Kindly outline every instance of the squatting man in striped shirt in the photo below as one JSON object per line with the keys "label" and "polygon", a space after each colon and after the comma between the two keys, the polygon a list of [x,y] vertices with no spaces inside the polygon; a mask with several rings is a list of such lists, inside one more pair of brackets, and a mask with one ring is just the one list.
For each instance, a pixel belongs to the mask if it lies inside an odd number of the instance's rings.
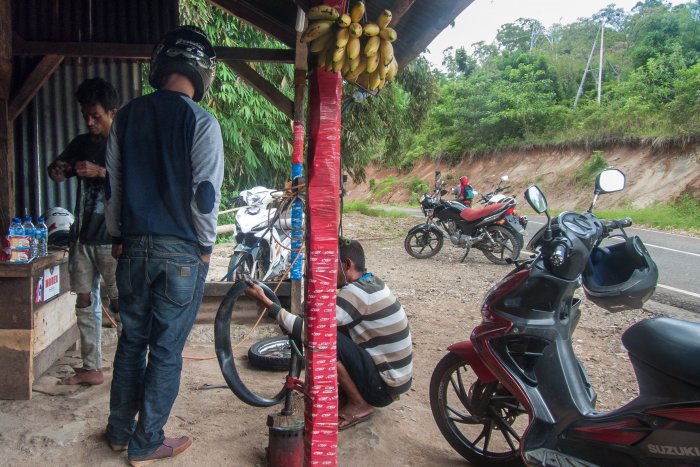
{"label": "squatting man in striped shirt", "polygon": [[[366,271],[364,250],[359,242],[341,239],[339,243],[339,264],[337,276],[338,289],[336,304],[337,336],[337,370],[341,399],[338,415],[338,429],[342,430],[367,420],[372,416],[375,407],[386,407],[410,388],[413,373],[412,358],[412,341],[406,314],[401,304],[382,280]],[[248,297],[255,299],[268,309],[267,315],[275,320],[283,330],[299,342],[304,336],[302,318],[292,314],[267,298],[261,287],[247,279],[249,287],[245,292]]]}

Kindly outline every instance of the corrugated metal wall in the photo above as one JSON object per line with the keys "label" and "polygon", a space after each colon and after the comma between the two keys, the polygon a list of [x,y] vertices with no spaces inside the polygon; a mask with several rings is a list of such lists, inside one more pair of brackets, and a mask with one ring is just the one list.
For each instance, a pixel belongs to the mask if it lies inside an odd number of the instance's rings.
{"label": "corrugated metal wall", "polygon": [[119,93],[122,104],[139,95],[141,87],[140,65],[136,63],[112,61],[93,61],[87,64],[84,59],[81,64],[75,61],[62,64],[43,87],[14,123],[15,135],[16,175],[16,203],[19,214],[24,214],[26,208],[32,216],[36,217],[50,207],[61,206],[73,211],[75,204],[76,182],[72,179],[59,184],[50,179],[46,172],[46,168],[63,150],[74,136],[88,131],[80,114],[80,108],[74,96],[78,85],[86,78],[101,77],[112,83]]}
{"label": "corrugated metal wall", "polygon": [[[99,76],[111,82],[119,92],[122,105],[141,93],[140,64],[136,62],[98,59],[73,59],[64,61],[14,123],[16,172],[15,177],[17,214],[24,214],[25,210],[35,217],[52,206],[62,206],[72,211],[75,204],[76,185],[74,179],[58,184],[54,182],[46,175],[46,168],[62,151],[73,137],[87,131],[74,95],[79,84],[85,79]],[[166,32],[179,24],[178,0],[12,0],[13,31],[26,41],[145,43],[156,43]],[[39,57],[16,57],[13,61],[13,88],[15,92],[37,63]]]}

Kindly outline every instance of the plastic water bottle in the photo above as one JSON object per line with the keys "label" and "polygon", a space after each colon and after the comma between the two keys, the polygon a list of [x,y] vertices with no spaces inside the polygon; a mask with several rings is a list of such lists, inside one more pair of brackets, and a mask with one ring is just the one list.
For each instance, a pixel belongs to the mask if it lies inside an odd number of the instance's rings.
{"label": "plastic water bottle", "polygon": [[21,220],[16,217],[12,219],[12,222],[9,229],[9,235],[20,236],[24,235],[24,229],[22,225]]}
{"label": "plastic water bottle", "polygon": [[39,217],[38,220],[35,231],[36,231],[37,255],[41,257],[48,255],[48,229],[45,223],[43,217]]}
{"label": "plastic water bottle", "polygon": [[26,216],[23,225],[24,231],[24,235],[28,236],[30,241],[30,253],[29,255],[31,259],[37,256],[37,242],[36,238],[35,227],[32,221],[32,216]]}

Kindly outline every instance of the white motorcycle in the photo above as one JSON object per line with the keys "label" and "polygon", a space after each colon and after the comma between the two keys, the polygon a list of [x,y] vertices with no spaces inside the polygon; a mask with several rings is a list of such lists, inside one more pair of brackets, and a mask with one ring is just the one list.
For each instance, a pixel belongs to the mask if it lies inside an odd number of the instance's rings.
{"label": "white motorcycle", "polygon": [[[517,204],[517,201],[514,196],[502,194],[511,186],[506,184],[509,180],[508,175],[502,175],[498,185],[493,192],[482,194],[474,191],[474,196],[481,195],[480,203],[488,206],[493,204],[510,201],[511,200]],[[521,249],[524,247],[524,237],[528,235],[526,228],[528,220],[527,216],[518,214],[515,210],[505,218],[503,222],[504,226],[511,231],[518,241]]]}
{"label": "white motorcycle", "polygon": [[237,244],[229,262],[229,268],[224,280],[232,281],[243,275],[259,281],[268,281],[278,279],[289,267],[291,260],[291,209],[281,212],[275,199],[272,195],[275,191],[264,187],[260,186],[240,192],[237,202],[245,204],[235,209],[235,238]]}

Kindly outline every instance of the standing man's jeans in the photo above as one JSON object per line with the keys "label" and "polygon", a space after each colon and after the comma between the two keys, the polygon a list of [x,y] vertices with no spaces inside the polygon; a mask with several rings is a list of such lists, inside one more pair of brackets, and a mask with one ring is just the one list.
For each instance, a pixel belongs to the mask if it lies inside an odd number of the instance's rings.
{"label": "standing man's jeans", "polygon": [[198,246],[173,237],[146,235],[123,238],[123,252],[118,261],[117,280],[120,297],[120,313],[123,327],[115,357],[107,432],[111,443],[129,445],[129,457],[148,456],[164,441],[163,429],[179,390],[183,348],[196,317],[202,299],[208,267],[200,258]]}

